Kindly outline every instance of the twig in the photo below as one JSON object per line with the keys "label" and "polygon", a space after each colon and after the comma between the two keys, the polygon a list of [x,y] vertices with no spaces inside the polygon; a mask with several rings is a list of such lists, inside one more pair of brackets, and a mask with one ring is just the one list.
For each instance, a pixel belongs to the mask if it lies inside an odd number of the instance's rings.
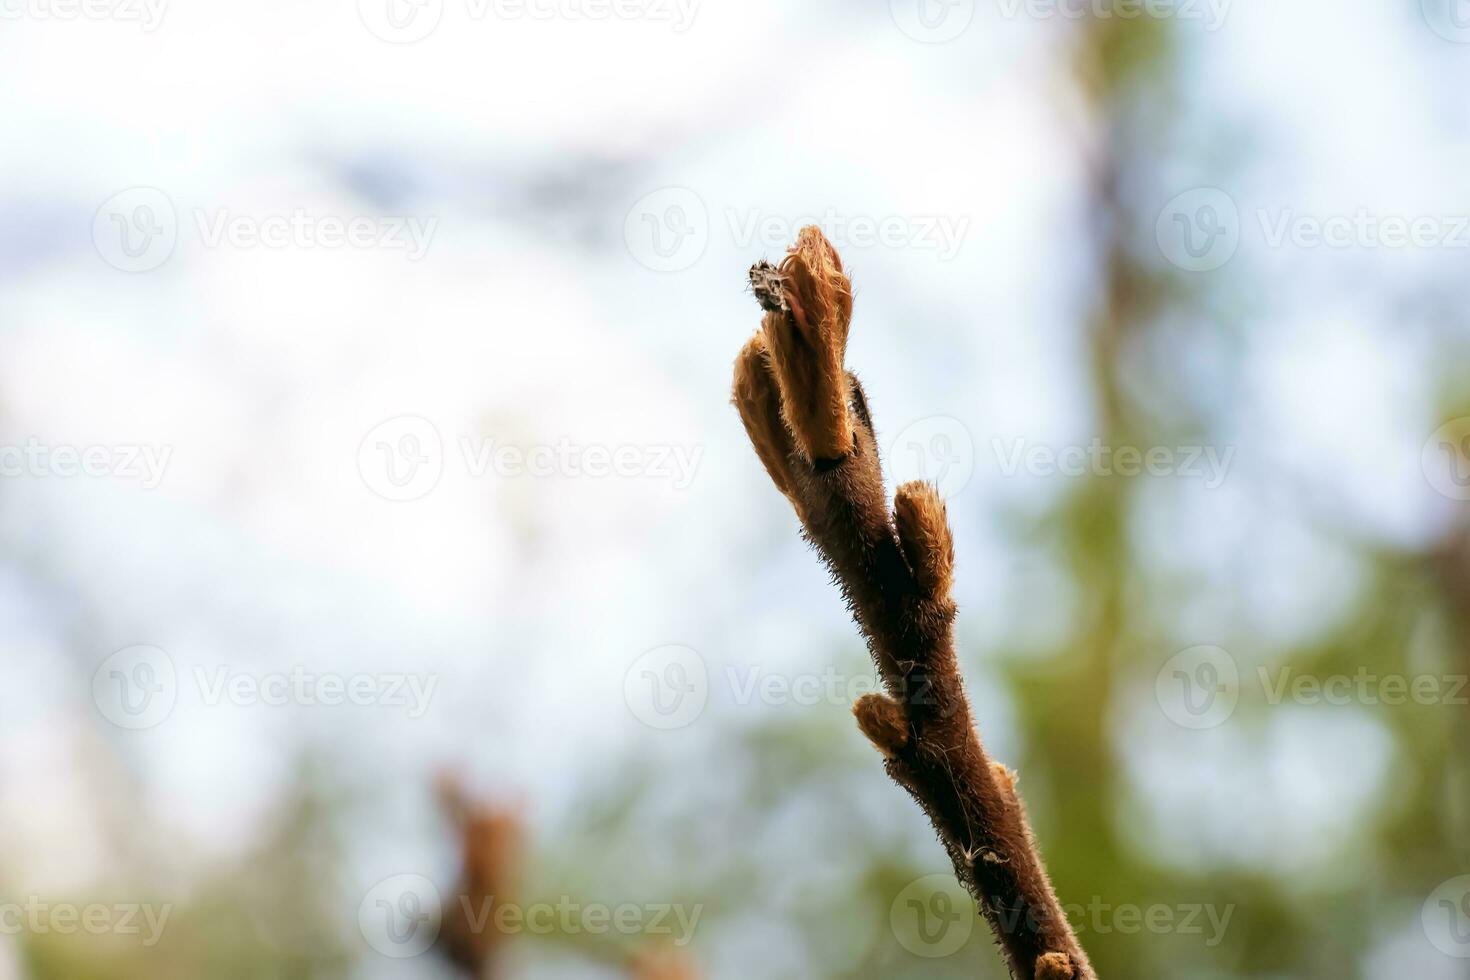
{"label": "twig", "polygon": [[878,451],[863,389],[843,365],[852,305],[851,286],[835,250],[816,227],[806,227],[778,268],[762,262],[751,269],[751,288],[765,313],[760,332],[747,343],[736,362],[733,399],[751,442],[774,483],[793,504],[808,539],[823,557],[866,639],[888,694],[867,694],[853,706],[858,725],[884,757],[888,775],[911,794],[929,816],[962,884],[971,892],[999,942],[1015,977],[1040,980],[1097,980],[1060,907],[1036,847],[1010,770],[987,759],[975,730],[955,655],[950,587],[954,552],[944,504],[933,486],[916,481],[900,486],[891,518],[884,493]]}
{"label": "twig", "polygon": [[441,804],[453,823],[459,837],[462,871],[449,901],[444,904],[439,944],[444,955],[465,975],[480,980],[499,980],[504,971],[505,945],[510,935],[500,929],[496,913],[517,891],[524,835],[521,815],[516,808],[485,805],[472,799],[454,776],[441,776],[438,787]]}

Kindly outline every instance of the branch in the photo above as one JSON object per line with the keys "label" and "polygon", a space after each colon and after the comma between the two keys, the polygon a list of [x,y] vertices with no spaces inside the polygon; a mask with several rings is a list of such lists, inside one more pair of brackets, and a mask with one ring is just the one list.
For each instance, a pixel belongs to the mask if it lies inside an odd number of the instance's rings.
{"label": "branch", "polygon": [[816,227],[806,227],[778,268],[762,262],[751,269],[751,288],[764,312],[761,329],[746,345],[736,361],[733,398],[751,442],[775,485],[792,503],[806,534],[829,568],[867,642],[888,694],[868,694],[853,706],[858,725],[883,756],[889,776],[910,793],[928,815],[961,883],[971,892],[1001,946],[1014,976],[1031,980],[1096,980],[1095,973],[1063,914],[1036,847],[1009,769],[988,759],[977,736],[956,659],[953,636],[954,605],[949,593],[955,552],[944,505],[933,486],[916,482],[899,487],[893,514],[889,514],[874,433],[863,388],[843,364],[852,306],[851,286],[835,250]]}
{"label": "branch", "polygon": [[471,798],[456,778],[446,774],[440,778],[438,788],[441,805],[455,826],[459,839],[462,868],[460,877],[444,907],[439,943],[442,954],[466,976],[481,980],[496,980],[503,974],[505,947],[510,936],[500,929],[495,915],[517,890],[524,833],[521,814],[516,808],[486,805]]}

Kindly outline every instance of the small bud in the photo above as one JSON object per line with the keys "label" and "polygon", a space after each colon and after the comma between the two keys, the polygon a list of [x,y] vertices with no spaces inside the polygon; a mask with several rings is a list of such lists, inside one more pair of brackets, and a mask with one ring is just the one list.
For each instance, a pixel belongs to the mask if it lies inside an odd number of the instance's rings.
{"label": "small bud", "polygon": [[908,721],[902,707],[896,701],[882,694],[873,693],[862,696],[853,706],[853,712],[863,733],[885,758],[893,759],[907,746],[910,737]]}
{"label": "small bud", "polygon": [[1075,975],[1070,958],[1066,954],[1058,952],[1044,954],[1036,960],[1035,980],[1071,980]]}

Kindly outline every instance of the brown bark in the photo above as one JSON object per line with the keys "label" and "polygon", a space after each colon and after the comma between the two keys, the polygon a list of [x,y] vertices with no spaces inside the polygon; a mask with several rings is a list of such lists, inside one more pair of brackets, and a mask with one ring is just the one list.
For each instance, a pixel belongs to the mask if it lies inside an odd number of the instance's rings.
{"label": "brown bark", "polygon": [[929,817],[961,883],[973,894],[1015,976],[1029,980],[1095,980],[1096,976],[1061,909],[1039,855],[1009,769],[988,759],[977,736],[957,663],[953,635],[954,605],[949,592],[955,552],[943,502],[933,486],[915,482],[900,486],[892,516],[888,511],[875,436],[862,386],[842,365],[852,308],[851,286],[835,250],[816,227],[807,227],[778,268],[762,262],[751,270],[751,287],[765,312],[760,332],[743,348],[735,366],[734,401],[752,443],[776,486],[792,503],[808,537],[831,571],[862,632],[888,693],[863,696],[853,708],[860,728],[883,755],[889,776],[912,795]]}

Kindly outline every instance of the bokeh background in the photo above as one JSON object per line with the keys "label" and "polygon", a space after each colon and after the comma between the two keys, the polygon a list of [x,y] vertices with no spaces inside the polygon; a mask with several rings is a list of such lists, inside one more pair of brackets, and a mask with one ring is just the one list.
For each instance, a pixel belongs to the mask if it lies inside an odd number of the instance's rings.
{"label": "bokeh background", "polygon": [[[0,975],[4,980],[456,977],[434,947],[432,905],[454,905],[463,834],[435,790],[444,777],[521,829],[503,905],[577,910],[503,938],[499,977],[1003,977],[990,937],[951,889],[942,849],[853,726],[847,705],[874,683],[864,650],[833,588],[749,448],[727,398],[731,360],[759,320],[743,272],[816,221],[841,249],[858,291],[849,362],[865,379],[893,479],[939,480],[957,536],[962,662],[986,745],[1015,769],[1059,893],[1104,978],[1445,978],[1470,976],[1470,534],[1470,280],[1470,6],[1463,1],[903,0],[866,5],[717,0],[256,0],[0,0],[0,859]],[[584,910],[625,908],[625,925],[599,928]]]}

